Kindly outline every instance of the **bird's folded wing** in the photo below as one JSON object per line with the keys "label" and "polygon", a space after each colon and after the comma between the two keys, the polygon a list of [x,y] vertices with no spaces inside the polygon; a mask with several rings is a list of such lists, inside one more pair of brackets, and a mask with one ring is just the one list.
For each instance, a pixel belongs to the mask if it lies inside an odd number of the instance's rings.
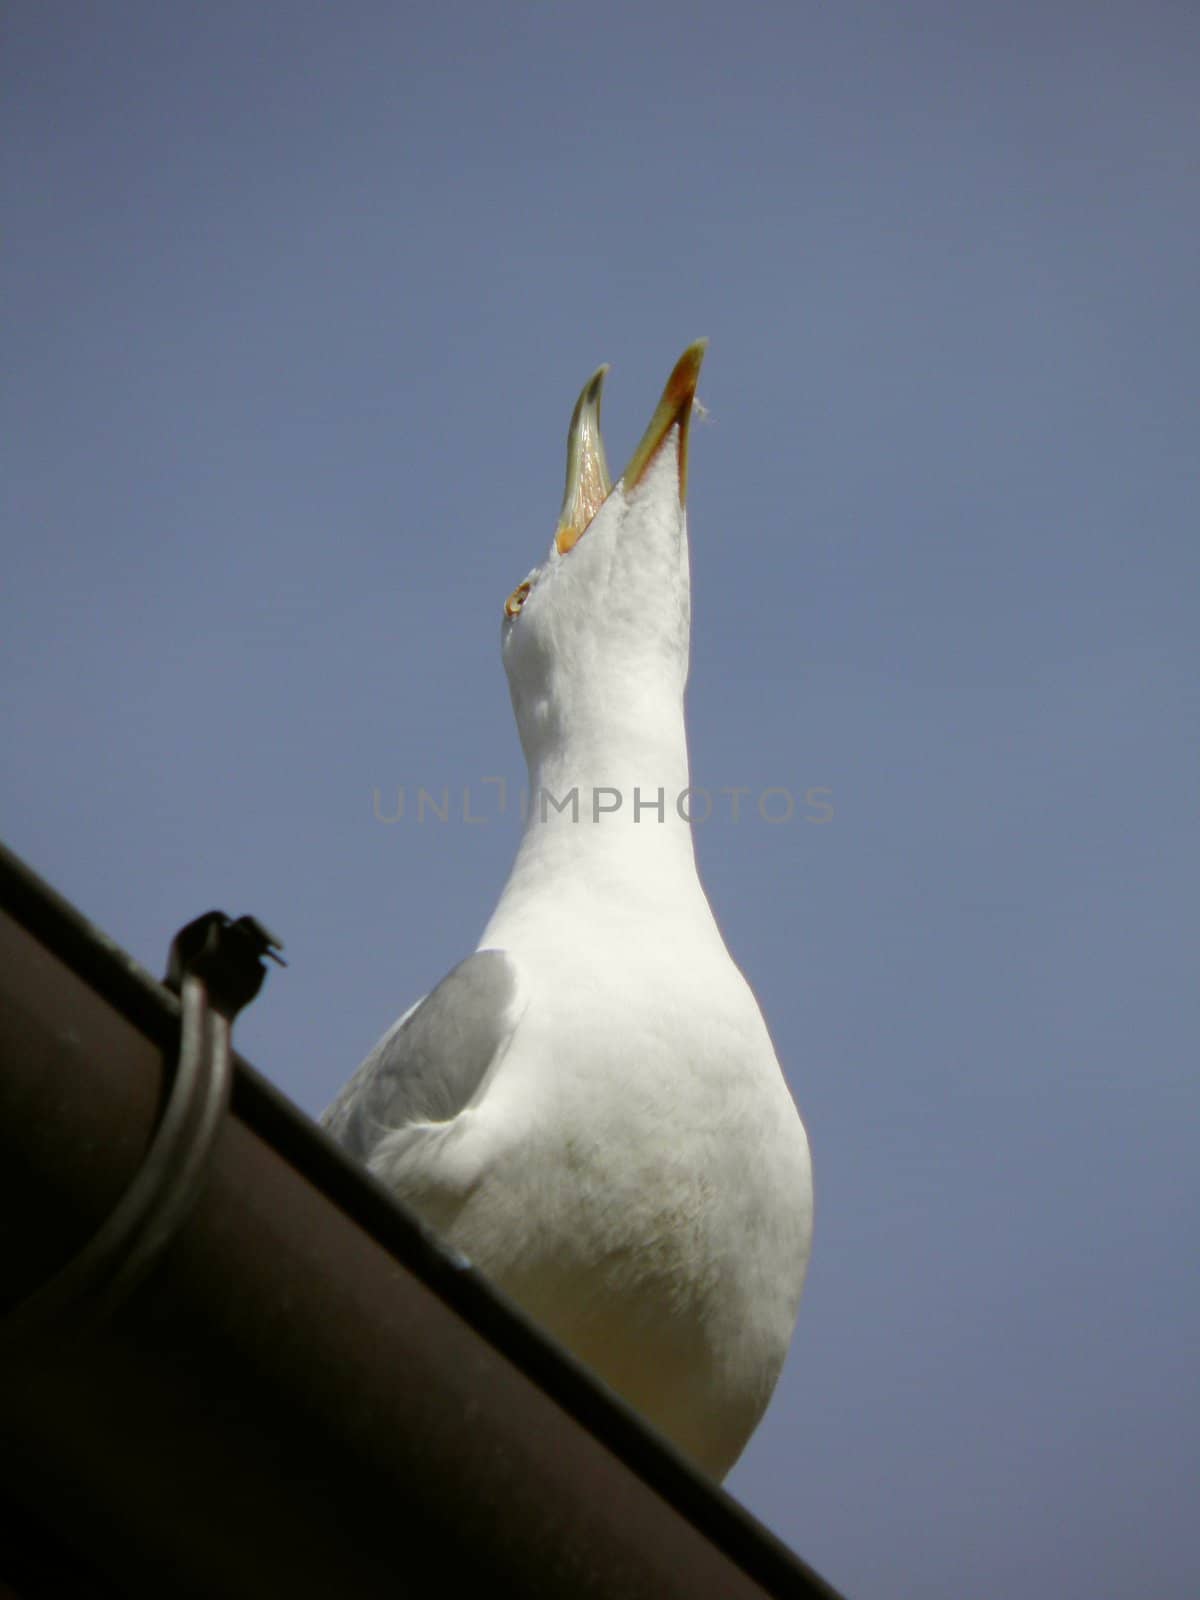
{"label": "bird's folded wing", "polygon": [[475,1098],[489,1070],[506,1046],[520,1017],[518,972],[512,959],[502,950],[485,950],[474,953],[456,967],[385,1034],[321,1119],[328,1132],[361,1161],[368,1161],[375,1146],[386,1134],[415,1123],[441,1123],[451,1120]]}

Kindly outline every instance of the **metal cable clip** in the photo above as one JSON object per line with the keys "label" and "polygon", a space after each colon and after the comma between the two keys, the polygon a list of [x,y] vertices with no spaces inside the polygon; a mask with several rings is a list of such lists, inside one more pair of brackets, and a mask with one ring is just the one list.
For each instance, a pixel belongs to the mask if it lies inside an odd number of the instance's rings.
{"label": "metal cable clip", "polygon": [[142,1162],[118,1202],[89,1242],[59,1272],[13,1308],[0,1325],[0,1340],[76,1335],[108,1319],[150,1271],[186,1217],[201,1188],[228,1102],[232,1077],[232,1020],[262,987],[267,957],[283,965],[280,941],[252,916],[235,920],[213,910],[187,924],[172,941],[165,984],[181,996],[180,1050],[163,1111]]}

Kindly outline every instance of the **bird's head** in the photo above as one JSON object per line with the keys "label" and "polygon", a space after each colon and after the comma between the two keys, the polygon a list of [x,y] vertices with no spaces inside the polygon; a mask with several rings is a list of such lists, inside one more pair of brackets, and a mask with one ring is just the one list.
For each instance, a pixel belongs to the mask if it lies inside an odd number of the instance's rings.
{"label": "bird's head", "polygon": [[600,430],[600,400],[607,367],[601,367],[583,388],[570,422],[564,502],[547,558],[518,585],[505,604],[501,649],[523,744],[531,763],[546,746],[591,730],[599,741],[652,739],[659,722],[678,717],[687,675],[690,629],[690,584],[685,510],[689,421],[707,340],[691,344],[673,369],[656,411],[623,476],[612,486]]}

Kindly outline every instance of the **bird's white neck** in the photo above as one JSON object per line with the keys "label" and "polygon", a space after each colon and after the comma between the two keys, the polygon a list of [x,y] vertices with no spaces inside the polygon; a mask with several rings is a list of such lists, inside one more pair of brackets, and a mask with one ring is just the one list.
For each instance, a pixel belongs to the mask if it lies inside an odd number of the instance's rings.
{"label": "bird's white neck", "polygon": [[531,917],[551,920],[569,906],[577,912],[580,898],[596,903],[605,921],[639,918],[675,906],[683,918],[707,920],[711,915],[696,873],[690,814],[689,768],[681,694],[641,703],[637,717],[621,729],[600,718],[571,718],[569,736],[528,742],[529,788],[525,827],[511,874],[484,940],[500,942]]}
{"label": "bird's white neck", "polygon": [[637,925],[712,918],[696,874],[689,810],[689,770],[683,703],[688,672],[690,595],[686,518],[680,496],[679,431],[670,432],[631,498],[619,483],[574,547],[539,571],[520,612],[504,626],[503,653],[529,777],[529,804],[525,829],[508,884],[485,937],[506,938],[530,933],[537,943],[551,943],[569,908],[575,927],[602,926],[625,933]]}
{"label": "bird's white neck", "polygon": [[[638,826],[648,804],[660,790],[667,798],[667,812],[676,814],[678,797],[689,785],[689,767],[681,688],[632,696],[626,693],[614,698],[621,709],[619,719],[610,706],[574,706],[566,716],[525,740],[531,796],[541,794],[537,819],[585,810],[596,821],[609,816],[624,826]],[[564,806],[568,796],[578,793],[579,805]]]}

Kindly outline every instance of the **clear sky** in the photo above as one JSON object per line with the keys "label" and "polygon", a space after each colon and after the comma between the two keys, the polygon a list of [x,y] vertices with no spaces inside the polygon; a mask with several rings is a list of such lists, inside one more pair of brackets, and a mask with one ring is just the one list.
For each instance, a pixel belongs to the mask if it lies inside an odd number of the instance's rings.
{"label": "clear sky", "polygon": [[[813,1140],[818,1208],[814,1259],[789,1368],[730,1488],[829,1578],[856,1597],[1193,1596],[1200,1588],[1195,1522],[1200,1473],[1196,997],[1198,195],[1200,15],[1190,3],[613,4],[48,3],[9,8],[2,59],[6,243],[0,832],[34,867],[157,972],[175,927],[212,905],[257,914],[286,939],[290,961],[237,1029],[244,1052],[306,1110],[319,1111],[388,1022],[473,947],[508,869],[519,822],[485,778],[524,778],[497,647],[502,600],[546,549],[560,497],[566,423],[581,382],[607,359],[606,437],[619,472],[684,344],[710,335],[690,476],[695,625],[689,711],[695,783],[749,790],[737,823],[724,797],[697,836],[702,873],[730,946],[759,995]],[[450,793],[446,821],[415,815],[419,787]],[[796,797],[791,820],[763,820],[766,789]]]}

